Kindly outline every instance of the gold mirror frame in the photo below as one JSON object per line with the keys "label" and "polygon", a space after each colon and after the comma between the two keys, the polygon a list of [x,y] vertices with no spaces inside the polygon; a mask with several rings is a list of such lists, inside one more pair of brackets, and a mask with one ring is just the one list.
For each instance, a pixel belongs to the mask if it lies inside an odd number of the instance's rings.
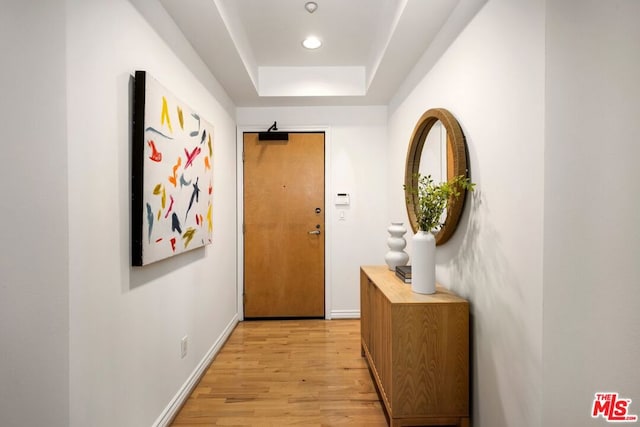
{"label": "gold mirror frame", "polygon": [[[448,172],[448,179],[459,175],[468,176],[466,149],[466,142],[459,123],[448,110],[441,108],[427,110],[419,119],[412,134],[406,160],[405,173],[405,196],[407,213],[411,227],[414,233],[418,231],[417,218],[415,210],[417,203],[417,195],[409,192],[406,188],[416,188],[421,156],[428,133],[437,121],[441,122],[447,131],[447,155],[453,158],[447,160],[452,167]],[[461,189],[461,197],[451,199],[448,206],[446,220],[439,232],[435,235],[436,245],[440,245],[448,241],[456,229],[463,209],[466,196],[466,189]]]}

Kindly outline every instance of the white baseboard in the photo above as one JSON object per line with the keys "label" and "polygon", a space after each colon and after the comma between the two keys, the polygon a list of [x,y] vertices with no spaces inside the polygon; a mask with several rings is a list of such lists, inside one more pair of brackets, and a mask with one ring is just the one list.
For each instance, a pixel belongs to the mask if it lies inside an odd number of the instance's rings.
{"label": "white baseboard", "polygon": [[190,395],[211,362],[219,352],[239,321],[238,315],[236,314],[220,336],[206,354],[161,414],[152,425],[152,427],[168,427]]}
{"label": "white baseboard", "polygon": [[332,310],[331,313],[331,319],[356,319],[360,318],[360,310]]}

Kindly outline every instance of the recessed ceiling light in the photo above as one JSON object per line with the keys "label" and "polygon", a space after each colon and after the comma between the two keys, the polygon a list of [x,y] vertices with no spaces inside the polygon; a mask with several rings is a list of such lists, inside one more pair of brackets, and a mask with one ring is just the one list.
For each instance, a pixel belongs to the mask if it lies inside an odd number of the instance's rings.
{"label": "recessed ceiling light", "polygon": [[302,43],[303,46],[308,49],[315,49],[319,48],[322,44],[321,40],[317,37],[313,36],[308,36]]}

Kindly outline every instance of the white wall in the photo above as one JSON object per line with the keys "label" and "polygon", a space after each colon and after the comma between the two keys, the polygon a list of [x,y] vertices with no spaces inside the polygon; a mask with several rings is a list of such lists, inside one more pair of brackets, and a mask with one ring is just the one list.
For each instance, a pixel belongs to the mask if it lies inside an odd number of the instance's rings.
{"label": "white wall", "polygon": [[52,426],[67,426],[69,421],[69,399],[68,360],[69,354],[67,180],[66,101],[64,2],[42,2],[36,6],[27,1],[3,1],[0,17],[0,52],[2,52],[0,114],[2,153],[0,157],[0,222],[2,226],[0,250],[0,425],[8,427],[47,425]]}
{"label": "white wall", "polygon": [[582,426],[605,425],[604,419],[591,419],[591,408],[595,392],[619,392],[622,398],[632,399],[630,414],[640,415],[640,370],[637,365],[640,347],[640,170],[638,166],[640,125],[640,28],[637,22],[640,15],[640,2],[632,0],[599,1],[564,0],[547,2],[547,59],[545,172],[544,295],[544,402],[543,425]]}
{"label": "white wall", "polygon": [[406,153],[412,131],[421,114],[430,108],[443,107],[451,111],[461,124],[469,146],[471,177],[478,189],[468,201],[457,232],[451,240],[437,249],[437,278],[443,284],[470,300],[472,315],[472,420],[475,427],[541,426],[542,283],[543,188],[544,158],[544,54],[545,42],[544,1],[493,0],[487,2],[424,78],[407,97],[393,101],[389,119],[389,219],[406,216],[402,187]]}
{"label": "white wall", "polygon": [[289,108],[279,107],[275,108],[238,108],[237,113],[238,128],[257,126],[265,130],[276,120],[280,130],[328,128],[326,161],[330,164],[330,172],[328,177],[329,193],[333,198],[337,192],[350,193],[351,205],[344,209],[345,220],[339,220],[339,207],[330,200],[326,218],[327,230],[327,241],[330,257],[327,261],[331,269],[325,283],[329,286],[331,317],[358,317],[360,308],[359,295],[359,265],[384,264],[384,256],[388,249],[386,245],[386,229],[388,225],[386,216],[387,194],[386,173],[387,107],[309,107]]}
{"label": "white wall", "polygon": [[[66,36],[69,227],[70,361],[70,426],[150,426],[167,406],[194,369],[234,320],[236,315],[236,269],[235,122],[224,107],[229,100],[212,96],[207,87],[216,85],[212,76],[192,71],[204,68],[194,55],[184,55],[192,49],[165,15],[166,31],[174,29],[171,48],[132,4],[125,0],[68,0]],[[214,126],[214,225],[213,244],[142,268],[130,268],[130,130],[132,75],[137,68],[147,71]],[[156,18],[162,18],[162,10],[156,1],[139,2],[147,13],[154,12]],[[189,336],[189,355],[180,359],[180,339]]]}

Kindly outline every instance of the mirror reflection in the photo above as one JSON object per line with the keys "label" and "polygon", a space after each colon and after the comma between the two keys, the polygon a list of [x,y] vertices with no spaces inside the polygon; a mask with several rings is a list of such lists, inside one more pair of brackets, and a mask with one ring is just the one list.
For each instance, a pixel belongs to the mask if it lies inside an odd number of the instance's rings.
{"label": "mirror reflection", "polygon": [[[435,184],[443,182],[451,178],[448,171],[454,169],[448,165],[448,159],[453,157],[448,155],[448,146],[447,133],[446,129],[441,121],[437,120],[433,125],[426,136],[420,157],[419,168],[419,173],[424,176],[431,176]],[[446,207],[440,220],[442,223],[446,222],[447,212]],[[436,233],[440,230],[437,227]]]}
{"label": "mirror reflection", "polygon": [[448,156],[447,132],[441,121],[437,120],[427,134],[420,158],[419,171],[421,175],[430,175],[436,183],[442,182],[450,178],[448,171],[453,169],[448,164],[448,158],[453,156]]}

